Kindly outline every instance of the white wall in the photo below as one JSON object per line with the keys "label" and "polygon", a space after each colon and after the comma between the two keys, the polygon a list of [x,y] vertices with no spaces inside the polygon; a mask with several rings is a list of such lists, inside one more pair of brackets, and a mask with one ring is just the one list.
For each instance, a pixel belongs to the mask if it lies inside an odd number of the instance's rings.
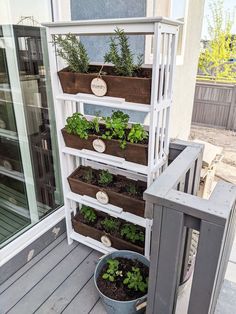
{"label": "white wall", "polygon": [[200,41],[204,11],[204,4],[205,0],[196,0],[198,1],[189,0],[187,19],[185,44],[182,64],[177,66],[174,83],[174,94],[173,98],[174,102],[172,108],[170,136],[173,138],[187,139],[190,132],[192,112],[196,78],[198,59],[200,47]]}

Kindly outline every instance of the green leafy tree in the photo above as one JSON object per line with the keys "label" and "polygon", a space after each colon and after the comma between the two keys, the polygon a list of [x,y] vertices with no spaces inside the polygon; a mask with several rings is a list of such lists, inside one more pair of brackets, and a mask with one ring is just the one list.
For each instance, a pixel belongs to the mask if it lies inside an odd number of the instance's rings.
{"label": "green leafy tree", "polygon": [[124,33],[124,30],[117,28],[115,30],[115,36],[110,37],[110,48],[109,52],[105,54],[104,59],[105,63],[111,63],[114,65],[114,69],[117,74],[121,76],[133,76],[140,68],[143,62],[143,56],[139,54],[138,58],[137,63],[135,63],[134,58],[134,54],[132,53],[130,48],[128,36]]}
{"label": "green leafy tree", "polygon": [[230,63],[229,60],[234,57],[235,59],[236,43],[236,37],[232,35],[232,27],[234,18],[232,16],[229,12],[224,12],[223,7],[223,0],[217,0],[210,3],[211,14],[211,18],[208,18],[208,32],[210,36],[209,46],[205,50],[200,53],[199,62],[199,68],[204,75],[209,75],[215,77],[216,80],[218,80],[226,78],[230,80],[236,80],[236,68],[235,63]]}
{"label": "green leafy tree", "polygon": [[75,72],[85,73],[88,72],[89,66],[89,58],[86,50],[83,44],[77,39],[76,35],[69,33],[70,34],[62,35],[54,35],[53,38],[53,43],[56,47],[56,49],[57,55],[61,57],[67,63],[70,70],[70,71]]}

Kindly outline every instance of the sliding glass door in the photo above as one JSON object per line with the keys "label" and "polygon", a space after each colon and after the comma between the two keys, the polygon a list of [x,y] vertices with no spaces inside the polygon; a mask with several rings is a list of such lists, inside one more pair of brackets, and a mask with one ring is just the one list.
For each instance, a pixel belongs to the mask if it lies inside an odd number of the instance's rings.
{"label": "sliding glass door", "polygon": [[36,4],[28,0],[19,1],[7,0],[0,0],[0,137],[0,248],[58,208],[62,202],[56,140],[52,104],[50,80],[47,74],[48,66],[46,47],[45,30],[40,26],[40,22],[51,19],[51,10],[50,1],[41,1]]}

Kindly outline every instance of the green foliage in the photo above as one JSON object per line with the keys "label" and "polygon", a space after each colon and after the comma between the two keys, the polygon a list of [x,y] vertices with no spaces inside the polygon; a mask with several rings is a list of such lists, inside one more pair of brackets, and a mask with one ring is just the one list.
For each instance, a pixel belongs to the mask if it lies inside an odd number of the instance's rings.
{"label": "green foliage", "polygon": [[123,225],[120,232],[121,232],[121,236],[130,241],[133,243],[138,242],[136,241],[144,242],[144,235],[143,231],[139,230],[135,225],[127,223]]}
{"label": "green foliage", "polygon": [[119,225],[120,225],[119,221],[114,218],[105,218],[101,223],[106,232],[118,231],[117,230],[119,229]]}
{"label": "green foliage", "polygon": [[93,178],[93,175],[92,168],[86,168],[85,170],[84,168],[83,179],[84,181],[88,183],[91,183]]}
{"label": "green foliage", "polygon": [[128,37],[124,32],[124,30],[117,28],[115,30],[115,36],[111,37],[110,38],[110,48],[109,52],[105,54],[104,59],[105,63],[111,63],[114,65],[114,69],[117,74],[123,76],[133,76],[140,68],[143,62],[143,57],[142,55],[138,56],[138,60],[136,65],[134,61],[134,56],[132,52],[131,51],[128,39]]}
{"label": "green foliage", "polygon": [[91,129],[95,131],[96,134],[97,132],[97,135],[100,131],[99,119],[100,118],[96,117],[90,122],[91,125]]}
{"label": "green foliage", "polygon": [[119,261],[115,259],[110,259],[108,260],[107,261],[108,267],[106,271],[102,276],[103,279],[108,280],[112,282],[114,282],[116,277],[120,275],[121,277],[122,275],[120,271],[119,273]]}
{"label": "green foliage", "polygon": [[144,280],[142,276],[139,268],[133,267],[132,266],[132,271],[127,273],[127,275],[125,279],[123,281],[124,284],[128,286],[129,289],[132,289],[136,291],[146,292],[148,286],[147,281],[148,277]]}
{"label": "green foliage", "polygon": [[83,44],[77,39],[76,35],[68,33],[70,34],[62,35],[54,35],[53,38],[53,43],[56,47],[56,51],[58,56],[65,60],[69,67],[70,71],[75,72],[85,73],[88,72],[89,66],[89,58],[86,50]]}
{"label": "green foliage", "polygon": [[70,134],[74,134],[79,136],[82,139],[87,139],[88,137],[88,133],[91,128],[91,125],[89,121],[87,121],[85,117],[80,113],[75,113],[70,117],[68,117],[66,121],[67,123],[65,127],[67,132]]}
{"label": "green foliage", "polygon": [[213,76],[216,80],[227,79],[232,81],[236,80],[236,67],[235,63],[230,63],[228,59],[235,58],[236,44],[236,37],[232,35],[232,29],[234,18],[229,12],[224,12],[223,7],[223,0],[215,0],[210,3],[210,8],[212,17],[208,21],[208,32],[210,36],[210,40],[209,45],[205,50],[200,53],[199,62],[199,68],[203,74],[209,76]]}
{"label": "green foliage", "polygon": [[95,210],[94,211],[91,207],[83,205],[82,206],[80,211],[82,215],[83,215],[85,220],[90,223],[92,223],[96,221],[97,217]]}
{"label": "green foliage", "polygon": [[111,117],[104,117],[103,119],[105,123],[106,130],[104,134],[102,136],[103,139],[119,139],[120,141],[120,146],[123,150],[124,149],[126,145],[126,130],[128,127],[129,115],[126,114],[121,111],[117,111],[113,112]]}
{"label": "green foliage", "polygon": [[129,183],[129,184],[125,186],[127,192],[131,195],[133,195],[133,196],[138,194],[138,192],[137,187],[135,183]]}
{"label": "green foliage", "polygon": [[137,143],[141,142],[146,139],[148,138],[148,132],[144,130],[144,127],[140,124],[133,124],[131,129],[128,135],[128,141],[130,141],[132,143]]}
{"label": "green foliage", "polygon": [[113,175],[111,173],[110,174],[108,170],[102,170],[100,174],[99,173],[99,178],[98,183],[103,186],[108,186],[111,182],[112,184],[113,179]]}

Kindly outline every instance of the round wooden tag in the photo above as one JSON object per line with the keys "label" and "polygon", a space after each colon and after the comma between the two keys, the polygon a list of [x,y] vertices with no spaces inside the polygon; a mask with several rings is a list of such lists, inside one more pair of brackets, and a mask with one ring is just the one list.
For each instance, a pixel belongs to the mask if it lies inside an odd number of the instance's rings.
{"label": "round wooden tag", "polygon": [[93,142],[93,147],[95,151],[102,153],[105,151],[106,147],[105,143],[100,139],[95,139]]}
{"label": "round wooden tag", "polygon": [[10,171],[14,169],[13,168],[12,165],[9,161],[5,160],[3,161],[3,165],[5,169]]}
{"label": "round wooden tag", "polygon": [[4,120],[0,119],[0,128],[2,129],[6,129],[6,124]]}
{"label": "round wooden tag", "polygon": [[105,205],[109,203],[109,198],[106,192],[102,191],[98,191],[96,194],[96,198],[98,201],[100,203]]}
{"label": "round wooden tag", "polygon": [[107,91],[107,85],[106,83],[102,78],[98,77],[96,78],[94,78],[91,82],[91,89],[94,94],[95,95],[100,97],[106,95]]}
{"label": "round wooden tag", "polygon": [[101,242],[107,247],[111,247],[111,241],[108,236],[103,235],[101,238]]}

